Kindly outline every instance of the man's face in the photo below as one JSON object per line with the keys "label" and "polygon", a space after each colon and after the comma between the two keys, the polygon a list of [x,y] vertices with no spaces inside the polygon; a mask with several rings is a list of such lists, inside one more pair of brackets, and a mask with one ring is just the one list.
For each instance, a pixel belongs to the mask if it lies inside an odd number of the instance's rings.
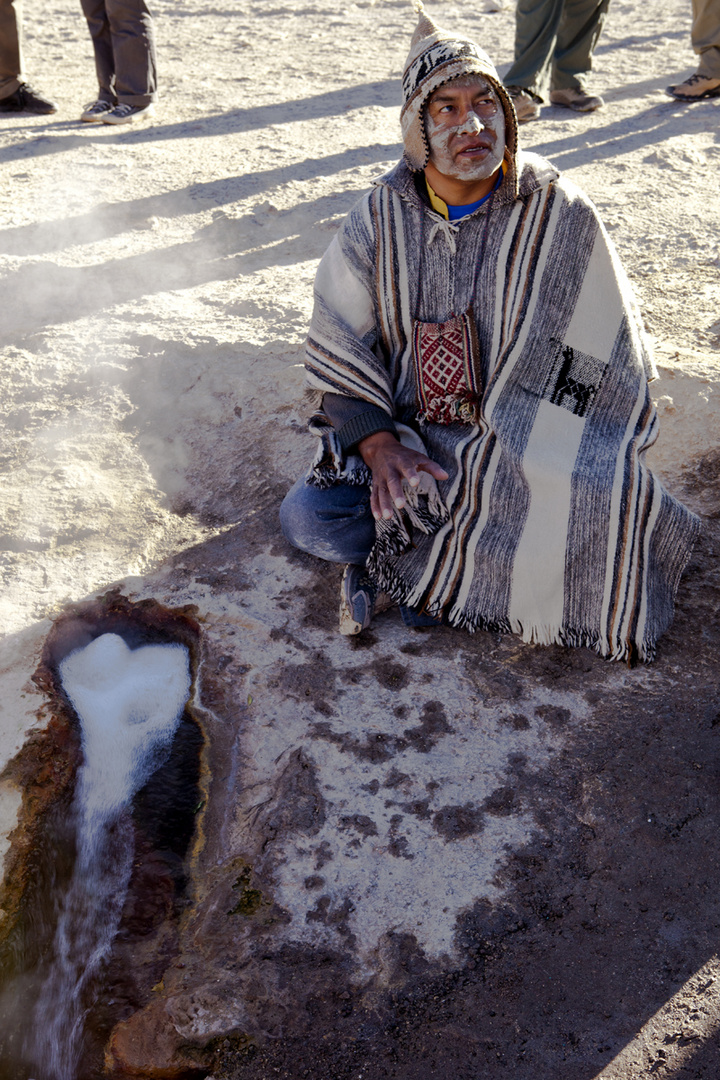
{"label": "man's face", "polygon": [[487,81],[480,76],[469,76],[457,79],[441,86],[430,97],[425,108],[425,127],[430,149],[430,160],[439,172],[455,179],[473,182],[488,178],[500,167],[505,149],[505,116],[500,99]]}

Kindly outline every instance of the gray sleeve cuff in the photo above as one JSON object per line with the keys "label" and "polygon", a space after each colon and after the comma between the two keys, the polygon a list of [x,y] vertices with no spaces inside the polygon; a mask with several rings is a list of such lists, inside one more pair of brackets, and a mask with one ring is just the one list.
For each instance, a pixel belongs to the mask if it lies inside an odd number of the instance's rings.
{"label": "gray sleeve cuff", "polygon": [[378,407],[356,399],[335,394],[327,393],[323,399],[323,409],[335,429],[342,447],[345,452],[352,450],[359,441],[379,431],[388,431],[397,436],[395,425],[386,412]]}

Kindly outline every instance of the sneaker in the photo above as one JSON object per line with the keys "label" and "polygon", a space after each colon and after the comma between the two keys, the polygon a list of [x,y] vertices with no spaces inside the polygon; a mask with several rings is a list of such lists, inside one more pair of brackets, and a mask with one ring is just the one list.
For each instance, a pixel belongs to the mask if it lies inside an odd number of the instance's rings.
{"label": "sneaker", "polygon": [[340,618],[339,627],[340,633],[345,636],[356,635],[370,626],[375,607],[378,591],[377,587],[363,566],[348,564],[344,572],[341,587]]}
{"label": "sneaker", "polygon": [[541,100],[528,89],[518,86],[508,86],[506,88],[514,106],[518,122],[521,123],[539,119],[540,115],[540,107]]}
{"label": "sneaker", "polygon": [[35,90],[27,83],[22,83],[14,93],[0,100],[0,112],[25,112],[40,115],[52,114],[58,111],[58,105]]}
{"label": "sneaker", "polygon": [[99,99],[85,107],[80,117],[81,121],[88,122],[100,122],[107,113],[114,109],[113,103]]}
{"label": "sneaker", "polygon": [[668,94],[680,101],[687,102],[692,102],[720,96],[720,79],[707,76],[695,72],[683,83],[665,88]]}
{"label": "sneaker", "polygon": [[404,624],[410,628],[419,628],[439,626],[443,623],[442,615],[432,616],[426,614],[415,609],[400,605],[399,609]]}
{"label": "sneaker", "polygon": [[590,95],[581,88],[565,88],[567,89],[551,90],[550,95],[550,101],[553,105],[557,105],[569,108],[574,111],[585,113],[594,111],[603,106],[605,101],[600,97]]}
{"label": "sneaker", "polygon": [[148,118],[154,115],[154,105],[151,103],[145,106],[135,106],[125,103],[120,103],[101,117],[103,123],[116,125],[130,123],[140,119]]}

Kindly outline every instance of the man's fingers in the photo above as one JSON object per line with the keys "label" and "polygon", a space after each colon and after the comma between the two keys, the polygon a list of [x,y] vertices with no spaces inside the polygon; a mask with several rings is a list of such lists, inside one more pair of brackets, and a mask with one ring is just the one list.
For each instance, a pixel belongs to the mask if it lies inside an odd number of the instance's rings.
{"label": "man's fingers", "polygon": [[[412,487],[417,487],[421,481],[417,470],[427,471],[437,480],[447,479],[448,475],[442,467],[425,457],[402,448],[394,460],[386,459],[380,468],[376,468],[371,495],[371,510],[376,521],[381,518],[390,519],[393,515],[395,509],[401,509],[407,504],[403,484],[404,480]],[[413,457],[408,460],[409,454]]]}
{"label": "man's fingers", "polygon": [[385,485],[374,485],[371,497],[371,510],[376,520],[383,518],[388,519],[393,516],[393,510],[392,501]]}
{"label": "man's fingers", "polygon": [[449,475],[439,464],[428,459],[425,460],[425,461],[418,463],[418,468],[431,474],[435,479],[440,480],[448,479]]}
{"label": "man's fingers", "polygon": [[418,462],[414,461],[402,467],[403,478],[413,487],[417,487],[420,481],[417,472]]}
{"label": "man's fingers", "polygon": [[376,520],[381,518],[390,519],[393,515],[393,506],[394,500],[390,492],[386,483],[383,481],[373,485],[371,496],[371,510]]}
{"label": "man's fingers", "polygon": [[441,466],[424,455],[420,455],[412,451],[407,452],[413,455],[410,461],[402,465],[400,470],[405,479],[409,482],[412,487],[418,486],[420,479],[418,475],[418,470],[429,472],[436,479],[448,479],[448,474]]}
{"label": "man's fingers", "polygon": [[398,509],[402,509],[405,505],[406,501],[402,485],[401,479],[395,476],[388,479],[388,492],[394,504]]}
{"label": "man's fingers", "polygon": [[383,518],[388,519],[392,518],[394,512],[393,501],[394,501],[387,490],[383,490],[380,494],[380,504]]}

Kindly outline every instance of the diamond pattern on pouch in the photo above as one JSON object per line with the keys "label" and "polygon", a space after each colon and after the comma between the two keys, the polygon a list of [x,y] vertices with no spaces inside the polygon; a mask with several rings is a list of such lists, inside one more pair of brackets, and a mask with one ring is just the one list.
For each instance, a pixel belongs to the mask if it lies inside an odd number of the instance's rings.
{"label": "diamond pattern on pouch", "polygon": [[461,330],[453,328],[450,332],[435,335],[425,330],[423,345],[423,378],[427,389],[441,396],[457,393],[459,389],[466,389],[463,341]]}

